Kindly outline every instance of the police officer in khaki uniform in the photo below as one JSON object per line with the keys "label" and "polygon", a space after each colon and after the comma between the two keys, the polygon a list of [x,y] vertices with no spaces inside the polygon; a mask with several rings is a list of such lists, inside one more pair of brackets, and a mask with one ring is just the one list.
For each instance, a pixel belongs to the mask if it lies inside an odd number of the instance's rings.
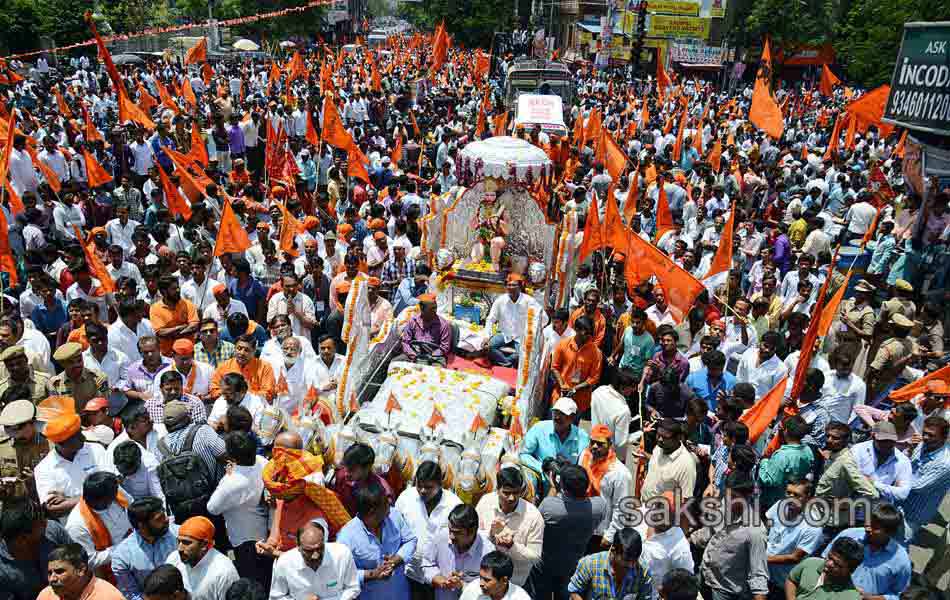
{"label": "police officer in khaki uniform", "polygon": [[867,403],[873,405],[879,395],[885,391],[895,382],[902,371],[915,356],[915,345],[909,334],[914,325],[913,321],[899,313],[890,316],[889,327],[891,334],[881,345],[874,356],[869,366],[866,379],[868,394]]}
{"label": "police officer in khaki uniform", "polygon": [[36,405],[48,396],[47,388],[50,376],[44,372],[36,370],[30,363],[25,349],[20,345],[8,347],[0,353],[0,362],[4,366],[6,373],[0,376],[0,406],[2,406],[4,394],[11,388],[17,387],[27,391],[19,393],[22,398],[25,394]]}
{"label": "police officer in khaki uniform", "polygon": [[35,494],[35,486],[33,482],[33,470],[48,453],[50,449],[48,441],[39,433],[36,418],[37,408],[30,400],[20,399],[8,403],[0,413],[0,424],[3,428],[3,433],[0,437],[0,500],[7,501],[11,499],[26,497],[29,492]]}
{"label": "police officer in khaki uniform", "polygon": [[73,397],[76,404],[76,414],[81,413],[86,403],[94,397],[107,397],[109,392],[108,382],[106,375],[99,371],[86,368],[83,363],[82,354],[82,347],[79,343],[69,342],[59,347],[53,355],[54,359],[64,370],[50,379],[47,386],[47,395],[60,395]]}

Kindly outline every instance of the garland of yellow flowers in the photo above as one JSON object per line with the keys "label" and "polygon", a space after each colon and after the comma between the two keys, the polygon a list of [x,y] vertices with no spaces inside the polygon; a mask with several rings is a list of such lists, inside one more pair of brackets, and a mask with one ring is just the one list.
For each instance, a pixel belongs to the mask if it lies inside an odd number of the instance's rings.
{"label": "garland of yellow flowers", "polygon": [[535,336],[535,309],[529,306],[527,313],[527,330],[525,338],[525,345],[521,357],[521,363],[518,384],[515,397],[513,398],[511,411],[512,419],[518,418],[516,415],[520,412],[517,406],[522,393],[527,382]]}
{"label": "garland of yellow flowers", "polygon": [[[365,279],[365,275],[359,272],[354,279],[352,284],[356,288],[351,290],[347,303],[345,319],[343,329],[341,333],[341,338],[345,344],[349,345],[349,336],[353,320],[353,316],[358,298],[361,292],[361,282]],[[349,297],[352,296],[352,301],[351,303]]]}
{"label": "garland of yellow flowers", "polygon": [[382,342],[388,335],[394,323],[394,319],[391,318],[386,320],[382,326],[377,334],[377,336],[370,340],[370,344],[376,344]]}
{"label": "garland of yellow flowers", "polygon": [[346,386],[353,357],[353,349],[350,345],[350,334],[356,306],[363,289],[364,283],[366,279],[363,274],[358,274],[354,279],[355,289],[351,289],[350,295],[347,300],[348,307],[344,307],[347,312],[345,317],[344,326],[341,336],[348,347],[345,359],[345,365],[341,375],[341,380],[337,388],[336,401],[337,414],[341,420],[345,412],[344,405],[344,401]]}
{"label": "garland of yellow flowers", "polygon": [[462,197],[468,189],[468,188],[461,187],[457,192],[454,200],[450,207],[443,211],[442,212],[441,234],[440,245],[440,249],[446,247],[446,237],[447,223],[450,213],[454,212],[458,205]]}

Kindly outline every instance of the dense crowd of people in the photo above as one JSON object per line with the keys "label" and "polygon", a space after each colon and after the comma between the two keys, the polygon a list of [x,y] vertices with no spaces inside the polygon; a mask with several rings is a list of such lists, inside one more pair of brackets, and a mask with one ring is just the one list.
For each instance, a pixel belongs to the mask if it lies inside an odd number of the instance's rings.
{"label": "dense crowd of people", "polygon": [[[512,56],[485,65],[481,54],[454,47],[440,58],[428,36],[393,36],[385,51],[315,46],[278,65],[272,60],[181,61],[168,58],[122,68],[120,91],[104,57],[85,54],[9,62],[9,85],[0,85],[2,207],[9,247],[0,302],[0,482],[0,597],[16,600],[360,600],[593,599],[677,600],[923,598],[946,570],[947,525],[939,509],[950,484],[950,377],[945,369],[950,229],[948,194],[935,179],[924,198],[903,177],[903,137],[880,123],[847,132],[835,125],[855,91],[839,88],[828,96],[796,83],[779,91],[786,127],[777,141],[747,122],[752,85],[731,91],[683,71],[662,87],[654,77],[633,78],[629,69],[573,68],[574,95],[565,106],[569,135],[507,126],[503,81]],[[344,308],[354,280],[367,276],[372,337],[403,311],[417,308],[402,333],[401,361],[453,353],[447,307],[437,305],[433,258],[421,248],[421,220],[460,185],[460,148],[493,133],[516,135],[544,150],[556,167],[546,212],[556,223],[569,211],[603,223],[610,194],[628,227],[696,279],[708,275],[724,237],[736,248],[725,280],[681,311],[657,279],[627,280],[623,252],[601,248],[580,263],[563,307],[545,298],[546,413],[525,432],[514,460],[502,461],[483,495],[463,501],[447,482],[446,464],[424,459],[401,483],[378,474],[376,444],[353,443],[338,462],[305,439],[293,424],[306,417],[328,420],[347,354]],[[486,318],[490,337],[478,363],[516,368],[524,345],[525,310],[538,304],[521,274],[511,273]],[[598,140],[609,133],[626,158],[616,175],[603,163]],[[808,336],[829,300],[849,285],[825,336]],[[870,254],[869,264],[848,278],[842,248]],[[909,552],[916,545],[935,549],[931,564],[915,575]],[[770,394],[785,380],[785,395],[760,427]],[[123,97],[145,115],[130,120]]]}

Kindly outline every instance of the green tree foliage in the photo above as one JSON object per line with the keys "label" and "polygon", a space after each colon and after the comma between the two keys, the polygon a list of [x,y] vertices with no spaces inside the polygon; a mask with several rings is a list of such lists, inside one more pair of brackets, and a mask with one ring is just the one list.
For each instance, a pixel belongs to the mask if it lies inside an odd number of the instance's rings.
{"label": "green tree foliage", "polygon": [[854,0],[850,10],[837,29],[837,36],[834,44],[838,62],[845,66],[848,79],[867,87],[874,87],[890,81],[903,33],[903,24],[912,21],[950,21],[950,4],[944,1],[924,0]]}
{"label": "green tree foliage", "polygon": [[95,9],[93,0],[35,0],[33,4],[38,18],[38,33],[44,37],[51,38],[57,46],[65,45],[86,40],[90,37],[89,28],[84,20],[84,13]]}
{"label": "green tree foliage", "polygon": [[[322,6],[287,16],[264,20],[232,28],[235,34],[241,36],[259,36],[265,38],[314,35],[320,31],[325,10]],[[218,20],[275,11],[307,4],[309,0],[215,0],[214,15]],[[208,5],[206,0],[179,0],[176,4],[176,9],[182,17],[197,21],[207,20],[208,14]]]}
{"label": "green tree foliage", "polygon": [[0,4],[0,29],[3,33],[0,37],[0,50],[3,54],[24,52],[36,48],[38,43],[38,30],[39,20],[33,0],[3,0]]}
{"label": "green tree foliage", "polygon": [[460,42],[467,47],[488,47],[491,43],[493,32],[510,29],[510,23],[513,17],[513,5],[510,0],[422,0],[422,2],[400,2],[401,15],[421,28],[431,30],[444,20],[448,32],[456,43]]}
{"label": "green tree foliage", "polygon": [[756,0],[753,4],[746,20],[746,27],[753,40],[760,39],[766,35],[770,37],[774,47],[780,47],[790,51],[803,44],[814,45],[828,42],[832,33],[838,4],[832,1],[826,2],[822,0]]}

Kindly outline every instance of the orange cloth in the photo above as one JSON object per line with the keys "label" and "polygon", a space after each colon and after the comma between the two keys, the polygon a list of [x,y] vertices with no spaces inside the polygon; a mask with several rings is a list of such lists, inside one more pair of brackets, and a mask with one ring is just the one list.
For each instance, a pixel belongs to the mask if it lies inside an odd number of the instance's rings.
{"label": "orange cloth", "polygon": [[203,516],[196,516],[188,519],[180,525],[178,535],[204,541],[210,545],[213,545],[215,537],[215,528],[212,522],[207,518]]}
{"label": "orange cloth", "polygon": [[85,326],[83,325],[78,328],[71,331],[67,338],[67,342],[72,342],[79,343],[85,352],[89,347],[89,343],[85,333]]}
{"label": "orange cloth", "polygon": [[219,365],[212,375],[209,394],[216,399],[221,393],[221,381],[224,375],[231,373],[241,373],[247,382],[249,391],[268,402],[272,401],[276,394],[276,381],[272,368],[268,363],[257,358],[253,358],[242,368],[234,357]]}
{"label": "orange cloth", "polygon": [[[182,297],[177,304],[170,307],[163,301],[157,302],[151,305],[149,317],[155,331],[178,326],[196,324],[200,321],[194,304]],[[172,348],[175,341],[184,337],[194,342],[194,334],[190,336],[179,336],[179,338],[167,337],[159,337],[160,352],[166,356],[171,356],[173,352]]]}
{"label": "orange cloth", "polygon": [[[79,596],[80,600],[126,600],[122,593],[112,584],[98,577],[93,577],[84,589]],[[60,596],[56,594],[49,585],[37,596],[37,600],[63,600]]]}
{"label": "orange cloth", "polygon": [[[582,413],[590,408],[592,388],[599,382],[601,376],[602,362],[602,353],[592,340],[579,349],[576,343],[575,336],[561,340],[555,347],[551,364],[551,368],[559,373],[562,379],[570,385],[577,385],[584,382],[588,382],[589,386],[576,392],[573,399]],[[552,406],[560,396],[560,389],[555,385],[551,400]]]}
{"label": "orange cloth", "polygon": [[[89,507],[85,500],[81,498],[78,504],[80,514],[90,533],[96,552],[103,551],[117,544],[120,540],[113,540],[109,531],[98,514]],[[106,563],[96,570],[96,575],[114,584],[115,579],[111,567],[111,563]],[[120,490],[116,497],[116,502],[123,508],[127,508],[129,503],[125,495]],[[130,534],[131,528],[126,534]]]}
{"label": "orange cloth", "polygon": [[63,414],[48,421],[44,432],[47,439],[55,444],[67,441],[80,431],[81,425],[81,419],[76,413]]}
{"label": "orange cloth", "polygon": [[590,480],[588,494],[592,496],[600,495],[600,490],[602,478],[609,470],[616,458],[616,454],[613,448],[610,449],[606,458],[599,461],[594,461],[591,450],[588,448],[582,452],[578,462],[587,472]]}
{"label": "orange cloth", "polygon": [[[594,323],[594,330],[592,340],[595,346],[600,347],[604,340],[606,332],[606,320],[599,307],[591,318]],[[578,318],[585,315],[584,307],[579,307],[572,312],[569,321],[569,326],[573,328],[575,323]]]}

